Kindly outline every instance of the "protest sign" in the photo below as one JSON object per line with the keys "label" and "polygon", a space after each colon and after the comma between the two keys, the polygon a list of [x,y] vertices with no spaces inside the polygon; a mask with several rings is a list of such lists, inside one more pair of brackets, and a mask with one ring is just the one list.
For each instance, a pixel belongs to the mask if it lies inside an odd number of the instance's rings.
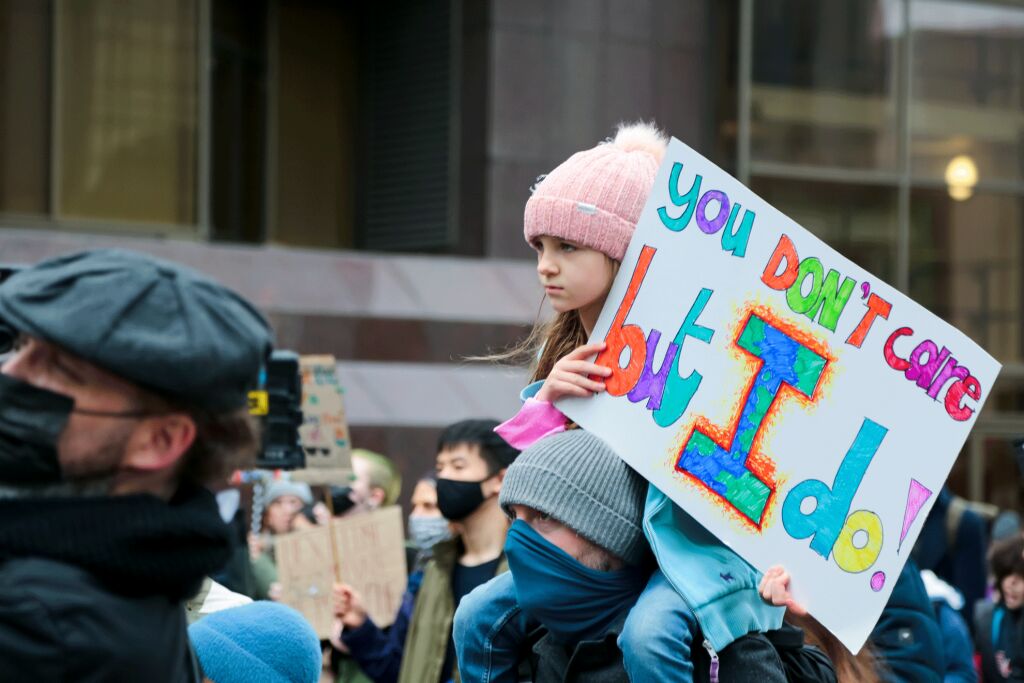
{"label": "protest sign", "polygon": [[333,624],[331,597],[332,586],[335,581],[334,561],[327,526],[275,536],[275,560],[278,572],[278,580],[282,586],[282,602],[301,612],[322,640],[328,638]]}
{"label": "protest sign", "polygon": [[284,602],[302,613],[322,638],[329,637],[333,621],[331,602],[332,585],[337,581],[349,584],[361,597],[368,614],[378,626],[383,628],[393,622],[406,587],[407,575],[402,514],[399,506],[390,506],[379,510],[332,520],[330,527],[320,527],[277,536],[275,543],[275,556]]}
{"label": "protest sign", "polygon": [[839,254],[683,143],[673,139],[591,339],[609,344],[595,361],[613,369],[606,392],[588,399],[566,398],[558,405],[573,421],[604,439],[630,465],[759,570],[781,563],[792,573],[792,594],[852,651],[857,652],[875,624],[926,517],[997,376],[1001,366],[969,338],[893,288]]}
{"label": "protest sign", "polygon": [[393,622],[403,596],[407,580],[407,573],[402,512],[400,506],[391,506],[371,512],[335,520],[333,528],[339,563],[339,574],[342,580],[352,586],[361,596],[367,612],[377,625],[383,628]]}
{"label": "protest sign", "polygon": [[[336,374],[336,365],[334,357],[329,355],[315,355],[300,357],[300,370],[302,389],[302,403],[303,423],[299,430],[300,439],[306,455],[306,469],[298,478],[309,483],[343,483],[351,469],[351,446],[343,399],[343,391]],[[315,476],[317,472],[327,475],[326,469],[341,473],[337,476],[325,478]]]}

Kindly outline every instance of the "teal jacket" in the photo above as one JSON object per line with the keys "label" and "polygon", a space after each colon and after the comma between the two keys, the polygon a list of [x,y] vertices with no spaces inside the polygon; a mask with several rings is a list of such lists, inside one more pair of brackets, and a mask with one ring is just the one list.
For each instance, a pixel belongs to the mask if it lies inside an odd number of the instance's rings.
{"label": "teal jacket", "polygon": [[[771,606],[762,600],[757,590],[762,574],[719,540],[654,486],[649,484],[644,515],[644,533],[658,561],[660,569],[699,623],[706,641],[715,651],[720,651],[737,639],[751,632],[763,632],[781,628],[785,608]],[[536,395],[543,383],[539,380],[523,388],[520,397],[523,401]]]}

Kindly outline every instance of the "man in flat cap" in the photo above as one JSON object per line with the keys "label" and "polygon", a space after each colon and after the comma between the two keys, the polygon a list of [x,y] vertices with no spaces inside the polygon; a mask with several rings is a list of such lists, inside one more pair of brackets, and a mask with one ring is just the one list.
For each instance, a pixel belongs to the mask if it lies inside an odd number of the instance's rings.
{"label": "man in flat cap", "polygon": [[271,332],[261,315],[239,295],[184,267],[127,251],[103,250],[61,256],[16,273],[0,286],[0,322],[19,333],[17,345],[0,368],[0,680],[191,681],[197,675],[188,642],[182,601],[195,592],[204,576],[221,568],[230,554],[230,533],[206,484],[224,481],[228,472],[252,457],[258,445],[258,433],[246,409],[247,391],[254,387],[271,345]]}

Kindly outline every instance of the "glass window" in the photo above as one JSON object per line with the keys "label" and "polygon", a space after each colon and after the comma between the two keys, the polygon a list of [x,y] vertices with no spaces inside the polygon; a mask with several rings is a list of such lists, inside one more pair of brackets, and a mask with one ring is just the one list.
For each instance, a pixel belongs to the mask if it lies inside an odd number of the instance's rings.
{"label": "glass window", "polygon": [[266,202],[266,147],[267,129],[266,102],[268,89],[267,72],[267,7],[264,0],[248,0],[244,4],[227,0],[214,0],[211,7],[212,61],[211,73],[210,235],[213,240],[244,242],[260,242],[264,240],[264,218]]}
{"label": "glass window", "polygon": [[1020,180],[1024,179],[1024,81],[1024,7],[943,0],[915,0],[911,6],[911,22],[914,29],[912,92],[910,119],[912,135],[912,168],[915,176],[942,179],[949,173],[962,173],[973,174],[975,179]]}
{"label": "glass window", "polygon": [[195,226],[197,219],[197,1],[134,0],[128,3],[117,0],[95,0],[91,2],[62,2],[57,4],[57,157],[54,164],[59,176],[59,213],[63,216]]}
{"label": "glass window", "polygon": [[898,222],[896,189],[886,187],[803,181],[776,178],[754,177],[751,181],[751,188],[764,199],[858,265],[887,282],[892,282],[894,278],[895,248]]}
{"label": "glass window", "polygon": [[50,33],[51,17],[48,4],[32,0],[15,0],[0,3],[0,151],[0,212],[22,214],[43,214],[49,211],[50,65]]}
{"label": "glass window", "polygon": [[1021,362],[1022,264],[1024,257],[1024,199],[1018,196],[987,193],[976,193],[965,201],[954,200],[946,189],[916,189],[911,192],[910,296],[967,334],[1003,363]]}
{"label": "glass window", "polygon": [[268,218],[268,236],[271,241],[292,245],[326,248],[349,248],[353,246],[353,225],[355,221],[355,199],[358,102],[356,96],[359,35],[355,9],[351,7],[319,2],[284,2],[277,8],[276,33],[273,37],[276,60],[276,95],[271,101],[275,166],[273,182],[269,188],[275,203]]}
{"label": "glass window", "polygon": [[873,0],[852,0],[844,2],[822,2],[818,0],[758,0],[754,5],[750,151],[752,161],[851,168],[895,170],[897,163],[898,31],[880,20],[880,3]]}
{"label": "glass window", "polygon": [[1004,437],[990,436],[975,434],[972,438],[983,438],[983,461],[984,465],[983,496],[984,500],[1006,510],[1020,510],[1024,499],[1022,484],[1024,473],[1019,465],[1012,440]]}

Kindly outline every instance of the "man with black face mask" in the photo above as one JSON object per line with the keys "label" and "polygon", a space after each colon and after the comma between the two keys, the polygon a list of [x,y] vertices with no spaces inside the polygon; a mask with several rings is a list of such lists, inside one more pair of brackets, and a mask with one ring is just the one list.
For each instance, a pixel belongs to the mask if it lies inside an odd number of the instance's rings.
{"label": "man with black face mask", "polygon": [[497,502],[505,471],[519,453],[493,431],[498,424],[497,420],[467,420],[448,426],[440,436],[436,461],[438,509],[450,522],[455,538],[434,545],[432,558],[427,562],[419,588],[407,593],[398,617],[388,634],[381,632],[366,615],[360,596],[346,586],[337,586],[335,593],[335,613],[342,625],[341,639],[363,670],[377,682],[398,680],[404,683],[443,683],[456,678],[456,665],[451,629],[455,610],[463,596],[508,568],[502,553],[508,522]]}
{"label": "man with black face mask", "polygon": [[186,268],[132,252],[103,250],[58,257],[17,273],[0,285],[0,321],[21,334],[16,347],[0,367],[0,681],[182,681],[199,680],[188,643],[183,601],[195,593],[204,577],[222,568],[231,553],[231,535],[206,484],[225,481],[230,470],[249,464],[258,446],[258,432],[245,406],[272,344],[268,325],[250,304],[222,286]]}

